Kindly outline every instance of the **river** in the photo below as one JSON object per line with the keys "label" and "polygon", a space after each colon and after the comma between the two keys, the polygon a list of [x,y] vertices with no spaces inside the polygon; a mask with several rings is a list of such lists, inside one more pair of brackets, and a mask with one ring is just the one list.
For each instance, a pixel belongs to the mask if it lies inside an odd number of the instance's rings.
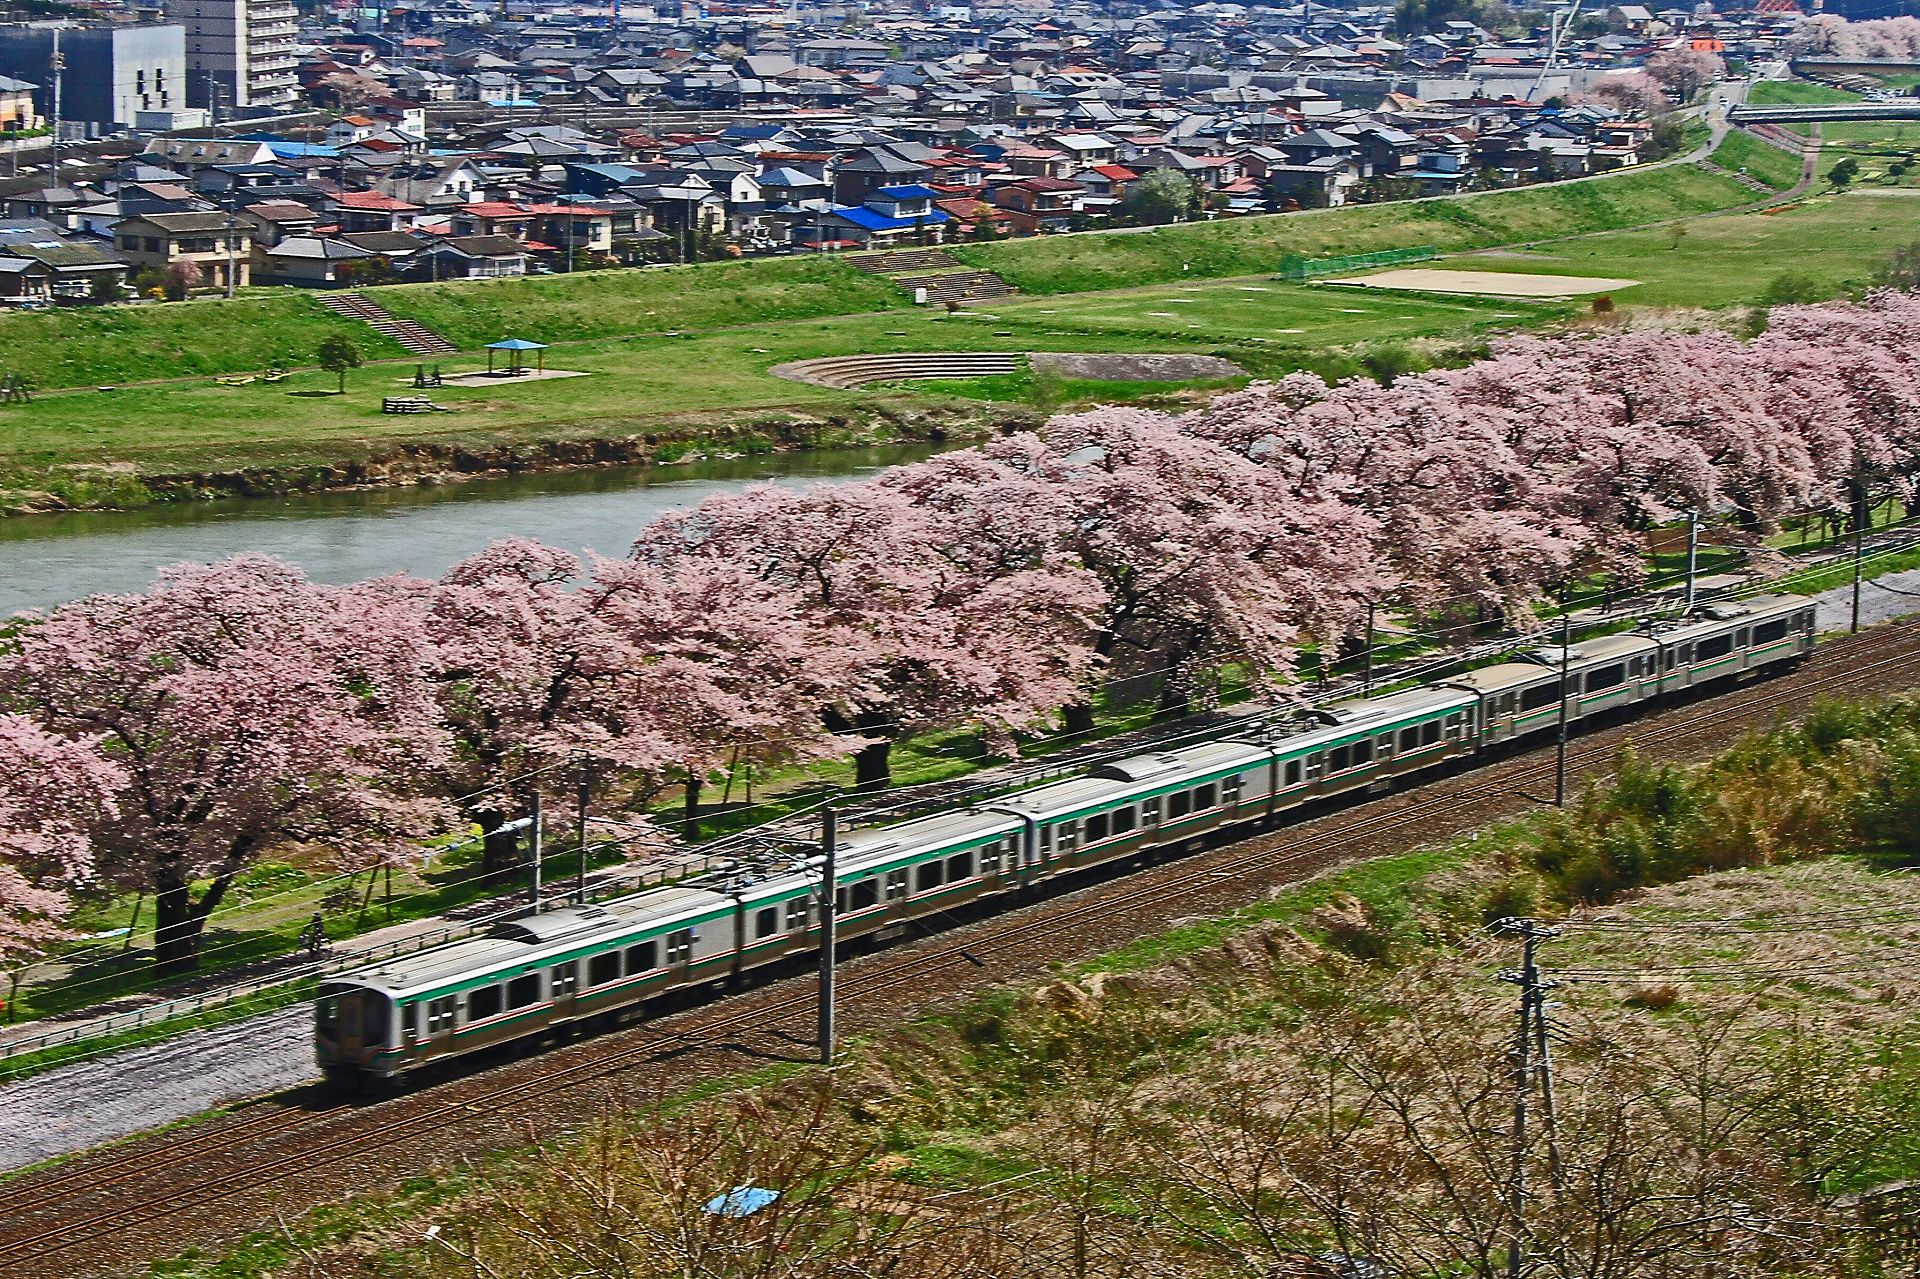
{"label": "river", "polygon": [[857,478],[931,455],[943,446],[903,445],[872,448],[804,451],[668,466],[628,467],[486,478],[436,485],[160,506],[128,512],[78,512],[0,519],[0,617],[96,593],[137,591],[152,580],[156,566],[184,561],[209,562],[243,552],[264,552],[296,564],[317,580],[343,582],[403,571],[430,577],[500,537],[521,535],[566,548],[622,556],[641,527],[663,513],[757,482],[809,485]]}

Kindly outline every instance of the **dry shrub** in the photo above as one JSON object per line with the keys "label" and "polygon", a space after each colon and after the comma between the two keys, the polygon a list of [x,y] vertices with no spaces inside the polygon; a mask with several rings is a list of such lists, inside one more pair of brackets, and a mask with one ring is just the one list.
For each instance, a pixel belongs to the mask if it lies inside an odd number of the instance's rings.
{"label": "dry shrub", "polygon": [[1681,998],[1681,990],[1677,985],[1670,983],[1642,984],[1624,998],[1622,1002],[1627,1006],[1648,1011],[1663,1011],[1673,1006]]}

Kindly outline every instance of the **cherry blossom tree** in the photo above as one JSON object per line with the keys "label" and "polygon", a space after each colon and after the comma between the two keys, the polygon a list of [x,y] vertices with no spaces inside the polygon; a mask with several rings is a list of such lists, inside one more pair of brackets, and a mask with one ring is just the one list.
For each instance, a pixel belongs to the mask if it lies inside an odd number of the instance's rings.
{"label": "cherry blossom tree", "polygon": [[438,806],[419,799],[422,777],[442,746],[426,671],[426,636],[406,591],[391,580],[336,587],[313,584],[291,567],[265,556],[243,556],[210,566],[173,566],[143,594],[89,597],[27,620],[0,659],[0,697],[69,743],[93,743],[121,774],[110,800],[79,821],[105,880],[156,895],[156,962],[163,972],[195,967],[204,925],[238,874],[275,842],[324,839],[371,854],[397,855],[445,820]]}
{"label": "cherry blossom tree", "polygon": [[[1227,663],[1241,664],[1256,683],[1284,683],[1303,635],[1331,643],[1362,625],[1367,603],[1383,586],[1371,554],[1377,535],[1371,520],[1335,495],[1292,491],[1275,472],[1154,412],[1110,408],[1056,420],[1042,436],[1011,440],[987,450],[990,457],[1048,485],[1043,502],[1067,515],[1055,534],[1075,562],[1098,579],[1104,599],[1094,627],[1093,649],[1109,676],[1160,676],[1163,708],[1182,707],[1196,684]],[[1070,725],[1080,731],[1091,726],[1084,699],[1071,710]]]}
{"label": "cherry blossom tree", "polygon": [[68,890],[92,880],[94,865],[87,830],[102,819],[114,816],[112,796],[125,779],[98,753],[93,742],[69,740],[49,733],[24,716],[0,713],[0,963],[13,977],[6,1004],[11,1021],[22,967],[71,935],[63,923],[71,908]]}
{"label": "cherry blossom tree", "polygon": [[1682,104],[1691,100],[1698,92],[1724,73],[1724,61],[1716,55],[1684,45],[1677,45],[1657,52],[1646,58],[1645,73],[1675,95]]}
{"label": "cherry blossom tree", "polygon": [[1650,117],[1668,110],[1669,104],[1661,83],[1645,73],[1635,72],[1604,77],[1582,97],[1625,115]]}
{"label": "cherry blossom tree", "polygon": [[776,594],[813,633],[818,654],[832,653],[832,677],[819,683],[821,723],[833,734],[858,741],[855,779],[860,786],[881,786],[888,780],[891,744],[908,733],[947,723],[978,722],[1005,740],[1013,730],[1041,724],[1069,697],[1090,656],[1078,633],[1078,620],[1093,603],[1087,580],[1045,564],[987,566],[960,552],[955,523],[934,505],[918,505],[902,487],[868,483],[801,492],[764,485],[710,501],[655,523],[636,542],[635,559],[670,569],[691,560],[738,565]]}

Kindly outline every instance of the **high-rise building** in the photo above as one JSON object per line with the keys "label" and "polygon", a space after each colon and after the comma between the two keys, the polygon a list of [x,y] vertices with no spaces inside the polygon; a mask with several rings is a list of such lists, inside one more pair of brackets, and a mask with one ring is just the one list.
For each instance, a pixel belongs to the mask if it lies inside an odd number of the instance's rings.
{"label": "high-rise building", "polygon": [[[66,130],[76,126],[93,135],[115,127],[131,127],[138,112],[176,109],[186,104],[187,81],[184,28],[172,24],[35,22],[0,25],[0,74],[33,83],[36,109],[50,120],[56,115],[55,90],[58,85],[58,116]],[[56,76],[52,67],[57,32],[62,71]]]}
{"label": "high-rise building", "polygon": [[185,23],[190,105],[209,107],[219,112],[248,108],[292,106],[297,100],[297,65],[294,53],[297,14],[292,0],[173,0],[168,16]]}

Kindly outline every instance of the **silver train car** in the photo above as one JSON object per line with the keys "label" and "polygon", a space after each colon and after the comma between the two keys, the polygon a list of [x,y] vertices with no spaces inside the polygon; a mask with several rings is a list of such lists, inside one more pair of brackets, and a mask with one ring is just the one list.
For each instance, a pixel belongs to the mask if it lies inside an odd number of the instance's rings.
{"label": "silver train car", "polygon": [[[1425,686],[1318,708],[1279,730],[1122,759],[970,808],[847,834],[837,852],[836,933],[849,941],[932,920],[959,905],[1021,893],[1057,876],[1130,858],[1197,848],[1222,831],[1271,825],[1292,811],[1453,766],[1558,726],[1563,663],[1569,721],[1627,714],[1665,697],[1798,663],[1813,651],[1815,609],[1805,598],[1773,596],[1709,607],[1690,617],[1529,654]],[[587,906],[567,906],[501,922],[485,934],[333,976],[319,989],[315,1018],[315,1055],[330,1079],[350,1083],[401,1076],[424,1065],[580,1023],[634,1020],[664,994],[728,986],[750,972],[816,949],[820,940],[820,862],[815,856],[751,880],[711,878]]]}

